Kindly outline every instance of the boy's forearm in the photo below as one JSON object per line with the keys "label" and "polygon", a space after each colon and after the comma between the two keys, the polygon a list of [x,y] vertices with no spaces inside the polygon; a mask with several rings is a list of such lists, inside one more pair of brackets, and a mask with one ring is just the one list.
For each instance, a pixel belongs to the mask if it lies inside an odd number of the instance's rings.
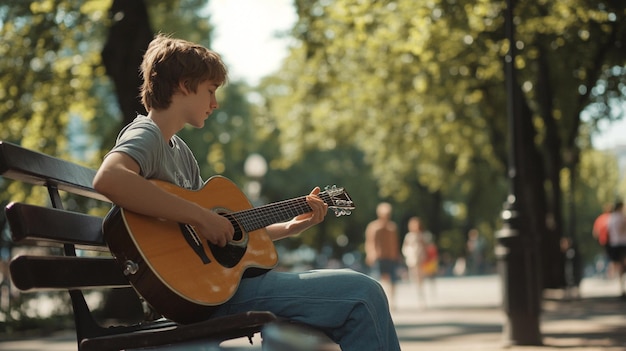
{"label": "boy's forearm", "polygon": [[192,223],[197,216],[200,210],[199,206],[180,197],[165,191],[139,175],[128,171],[120,170],[109,170],[104,174],[100,174],[97,190],[101,193],[109,198],[115,204],[127,210],[153,217],[166,219],[184,223]]}
{"label": "boy's forearm", "polygon": [[270,225],[266,228],[268,234],[273,241],[279,240],[285,238],[299,234],[307,229],[313,225],[307,223],[306,220],[295,218],[289,221],[277,223]]}
{"label": "boy's forearm", "polygon": [[278,223],[270,225],[266,228],[268,234],[273,241],[279,240],[292,235],[292,234],[288,233],[287,229],[286,228],[286,223]]}

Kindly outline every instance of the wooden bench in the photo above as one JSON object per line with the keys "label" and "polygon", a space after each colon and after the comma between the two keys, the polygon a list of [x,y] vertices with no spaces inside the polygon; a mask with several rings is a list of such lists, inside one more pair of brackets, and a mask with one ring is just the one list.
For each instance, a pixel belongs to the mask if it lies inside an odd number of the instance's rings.
{"label": "wooden bench", "polygon": [[35,291],[43,289],[67,290],[70,294],[79,351],[116,350],[125,350],[195,342],[218,343],[227,340],[242,337],[250,338],[268,324],[278,320],[271,312],[255,311],[224,317],[218,317],[194,324],[180,325],[162,318],[112,326],[102,326],[86,302],[84,291],[94,289],[130,288],[130,284],[111,255],[104,241],[101,228],[103,218],[64,208],[64,194],[111,203],[92,188],[92,180],[95,174],[94,170],[9,143],[0,141],[0,175],[13,180],[47,188],[51,205],[47,207],[24,203],[10,203],[5,210],[13,241],[17,245],[27,247],[58,247],[59,255],[50,254],[51,250],[34,250],[32,254],[14,256],[10,263],[10,273],[14,286],[23,291]]}

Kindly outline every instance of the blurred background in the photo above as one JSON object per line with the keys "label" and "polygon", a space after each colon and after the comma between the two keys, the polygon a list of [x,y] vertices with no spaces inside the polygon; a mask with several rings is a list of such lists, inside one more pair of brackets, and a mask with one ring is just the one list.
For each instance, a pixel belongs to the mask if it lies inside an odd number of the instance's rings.
{"label": "blurred background", "polygon": [[[121,128],[143,110],[138,98],[138,67],[143,53],[155,33],[166,33],[204,45],[222,54],[232,74],[229,83],[219,91],[220,109],[214,112],[203,129],[184,129],[181,134],[198,158],[204,179],[219,173],[238,183],[256,206],[306,194],[315,186],[335,185],[346,188],[357,207],[349,217],[331,218],[297,237],[277,242],[282,269],[348,267],[364,272],[364,230],[382,200],[394,205],[393,217],[403,238],[410,217],[419,215],[439,249],[439,276],[495,273],[495,233],[503,227],[501,213],[510,187],[507,172],[508,139],[504,59],[510,44],[516,47],[517,90],[521,97],[523,159],[523,206],[533,234],[539,237],[543,289],[562,289],[568,284],[566,265],[576,264],[575,282],[588,275],[605,275],[604,250],[591,235],[593,222],[604,206],[626,197],[626,128],[623,122],[626,106],[626,2],[579,0],[520,2],[515,11],[516,39],[512,44],[504,36],[504,1],[476,0],[389,1],[328,0],[46,0],[40,1],[6,0],[0,6],[0,139],[96,168]],[[71,312],[53,301],[68,298],[63,294],[21,294],[11,286],[6,265],[21,248],[12,246],[4,214],[0,212],[0,333],[71,324]],[[43,189],[29,189],[0,178],[0,204],[4,207],[9,200],[45,203],[47,196]],[[484,238],[481,271],[455,270],[460,259],[468,258],[468,234],[473,228]],[[96,214],[106,214],[107,204],[71,202]],[[575,262],[568,262],[562,242],[576,250]],[[106,305],[106,298],[94,291],[92,303]]]}

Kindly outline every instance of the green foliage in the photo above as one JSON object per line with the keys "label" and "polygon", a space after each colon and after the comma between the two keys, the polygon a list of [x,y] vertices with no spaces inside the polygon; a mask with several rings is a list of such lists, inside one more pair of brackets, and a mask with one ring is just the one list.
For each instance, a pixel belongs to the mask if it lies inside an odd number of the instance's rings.
{"label": "green foliage", "polygon": [[210,23],[210,16],[203,10],[207,5],[208,0],[163,0],[159,1],[147,1],[148,10],[152,28],[157,33],[171,34],[176,37],[191,41],[205,46],[210,47],[213,28]]}
{"label": "green foliage", "polygon": [[[296,77],[292,89],[285,89],[289,110],[277,114],[286,117],[279,120],[284,142],[292,150],[302,150],[312,145],[331,148],[337,140],[356,144],[363,150],[379,182],[383,197],[392,195],[400,201],[409,197],[409,190],[397,177],[414,176],[432,191],[447,191],[450,185],[466,176],[471,170],[472,159],[479,158],[494,163],[488,131],[476,105],[485,97],[474,82],[463,79],[471,73],[467,65],[470,40],[465,25],[453,33],[451,23],[461,23],[455,16],[463,11],[434,11],[430,5],[408,1],[367,3],[352,1],[313,4],[314,9],[304,15],[296,29],[302,33],[303,44],[293,50],[293,64],[288,63],[282,77]],[[481,73],[486,79],[488,73],[503,78],[498,63],[491,64],[497,68]],[[301,140],[290,135],[302,135],[302,128],[307,128],[307,138]],[[299,155],[293,152],[285,155],[294,161]]]}
{"label": "green foliage", "polygon": [[95,117],[95,106],[99,104],[98,97],[92,94],[94,85],[105,76],[101,67],[97,41],[90,40],[101,35],[103,26],[95,24],[104,18],[109,2],[93,1],[76,2],[70,1],[46,1],[28,2],[20,1],[13,3],[5,3],[0,6],[0,34],[2,38],[0,54],[3,58],[0,64],[0,140],[20,142],[23,146],[54,154],[66,154],[72,141],[67,137],[66,128],[72,118],[80,118],[87,122]]}
{"label": "green foliage", "polygon": [[[615,156],[606,152],[591,150],[582,153],[579,174],[585,185],[591,192],[593,204],[599,204],[612,203],[619,198],[623,198],[624,193],[619,193],[617,186],[619,181],[618,166]],[[564,189],[569,187],[569,177],[563,180]]]}

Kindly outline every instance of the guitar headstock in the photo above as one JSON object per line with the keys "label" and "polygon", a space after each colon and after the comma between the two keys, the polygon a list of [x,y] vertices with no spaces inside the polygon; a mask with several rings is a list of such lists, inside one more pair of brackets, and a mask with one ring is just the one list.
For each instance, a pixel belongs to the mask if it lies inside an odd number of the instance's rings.
{"label": "guitar headstock", "polygon": [[329,207],[334,213],[336,217],[346,215],[350,215],[351,211],[355,209],[355,206],[349,195],[344,188],[334,185],[332,186],[326,186],[324,192],[320,193],[320,196]]}

